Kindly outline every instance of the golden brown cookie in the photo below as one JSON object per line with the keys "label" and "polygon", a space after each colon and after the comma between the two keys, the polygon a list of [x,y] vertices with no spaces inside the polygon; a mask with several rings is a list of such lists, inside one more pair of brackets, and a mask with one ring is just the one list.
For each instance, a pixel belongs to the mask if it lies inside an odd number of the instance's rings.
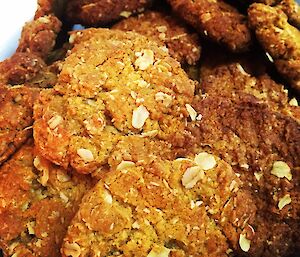
{"label": "golden brown cookie", "polygon": [[249,29],[247,26],[247,20],[245,16],[241,14],[233,7],[221,0],[214,1],[198,0],[168,0],[176,14],[196,29],[204,36],[216,42],[225,46],[232,51],[238,52],[247,50],[251,42],[251,34]]}
{"label": "golden brown cookie", "polygon": [[250,25],[255,31],[257,38],[263,47],[272,57],[279,73],[281,73],[290,83],[292,87],[299,91],[300,89],[300,31],[288,23],[286,14],[278,7],[273,7],[257,3],[251,5],[248,11]]}
{"label": "golden brown cookie", "polygon": [[194,65],[200,59],[201,48],[199,39],[196,33],[191,33],[187,27],[175,18],[162,13],[152,11],[141,14],[136,17],[131,17],[120,22],[113,26],[113,29],[117,29],[125,31],[131,31],[139,33],[158,43],[167,47],[171,56],[182,64],[186,63],[190,65]]}
{"label": "golden brown cookie", "polygon": [[[202,201],[201,196],[193,186],[199,181],[199,187],[205,183],[206,172],[201,167],[190,175],[190,170],[199,167],[191,160],[178,160],[173,162],[157,160],[151,169],[138,162],[121,161],[117,168],[106,174],[100,182],[85,196],[77,214],[68,230],[62,249],[63,256],[108,256],[112,255],[139,256],[227,256],[226,252],[229,248],[223,235],[213,218],[209,217],[207,210],[213,210],[213,206],[208,206],[206,202]],[[225,173],[231,168],[218,161],[214,164],[221,167],[215,168]]]}
{"label": "golden brown cookie", "polygon": [[151,4],[152,0],[127,0],[123,1],[115,0],[73,0],[68,2],[67,9],[67,16],[70,21],[74,23],[79,23],[84,25],[93,26],[104,25],[120,19],[129,17],[133,13],[141,12],[142,11]]}
{"label": "golden brown cookie", "polygon": [[193,100],[195,83],[187,77],[186,73],[182,70],[179,63],[169,56],[164,47],[159,46],[138,34],[114,30],[98,29],[92,29],[77,33],[73,39],[81,43],[76,44],[64,63],[56,85],[53,90],[43,91],[35,108],[34,138],[40,154],[57,164],[66,167],[71,166],[80,172],[92,172],[106,163],[109,153],[121,136],[135,135],[168,141],[175,148],[181,148],[191,140],[190,135],[185,129],[185,124],[190,115],[189,103]]}
{"label": "golden brown cookie", "polygon": [[31,256],[60,257],[60,247],[70,221],[76,212],[79,204],[83,195],[92,185],[91,179],[89,177],[76,174],[71,174],[64,170],[39,157],[35,157],[32,143],[29,142],[22,147],[12,158],[1,167],[0,172],[0,235],[0,246],[4,252],[5,256]]}
{"label": "golden brown cookie", "polygon": [[4,86],[0,86],[0,165],[14,153],[32,134],[33,114],[33,105],[38,96],[40,90],[21,86],[10,87]]}

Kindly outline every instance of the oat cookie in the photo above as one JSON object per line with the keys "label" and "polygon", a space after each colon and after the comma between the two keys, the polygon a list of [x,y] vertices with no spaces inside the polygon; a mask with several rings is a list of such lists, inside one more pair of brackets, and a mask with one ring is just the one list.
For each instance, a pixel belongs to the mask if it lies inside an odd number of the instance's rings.
{"label": "oat cookie", "polygon": [[200,57],[201,49],[199,39],[196,33],[191,33],[187,27],[182,24],[182,22],[178,21],[175,17],[169,16],[164,13],[151,11],[141,14],[136,17],[131,17],[120,22],[113,26],[113,29],[117,29],[125,31],[131,31],[139,33],[158,43],[159,44],[166,45],[168,49],[171,56],[178,61],[183,64],[188,63],[186,64],[192,65],[196,64]]}
{"label": "oat cookie", "polygon": [[39,157],[35,157],[33,146],[31,142],[28,142],[8,161],[0,168],[0,198],[1,202],[0,209],[0,246],[4,252],[5,256],[45,256],[58,257],[62,255],[58,252],[70,221],[76,212],[79,204],[84,193],[92,186],[92,182],[89,177],[76,174],[71,174],[64,170]]}
{"label": "oat cookie", "polygon": [[46,65],[42,59],[36,55],[31,53],[15,53],[9,58],[1,62],[0,63],[0,84],[10,84],[12,85],[21,84],[35,77],[44,69]]}
{"label": "oat cookie", "polygon": [[[71,166],[80,172],[92,172],[107,162],[108,155],[121,136],[135,135],[168,141],[175,148],[180,148],[191,141],[190,135],[185,129],[186,120],[191,118],[188,107],[193,98],[195,83],[187,77],[186,73],[181,69],[180,64],[168,55],[164,49],[140,35],[128,32],[100,29],[91,29],[86,31],[77,33],[75,37],[75,46],[64,63],[56,85],[53,90],[43,91],[35,108],[34,138],[39,152],[48,159],[59,165],[66,167]],[[76,45],[76,40],[82,42]]]}
{"label": "oat cookie", "polygon": [[107,24],[120,19],[129,17],[133,13],[141,12],[142,11],[151,4],[152,0],[125,0],[121,1],[117,0],[73,0],[68,2],[67,9],[67,16],[70,21],[74,23],[79,23],[84,25],[93,26],[97,26]]}
{"label": "oat cookie", "polygon": [[38,96],[40,90],[21,86],[10,87],[6,86],[0,86],[0,165],[7,159],[32,135],[33,113],[33,105]]}
{"label": "oat cookie", "polygon": [[249,29],[247,26],[247,20],[245,16],[241,14],[233,7],[221,0],[214,1],[198,0],[195,1],[191,0],[168,0],[174,11],[178,15],[189,24],[193,26],[200,33],[204,36],[220,44],[224,45],[229,49],[235,52],[246,51],[251,42],[251,34]]}
{"label": "oat cookie", "polygon": [[285,14],[280,8],[268,6],[263,4],[255,3],[250,6],[248,10],[249,20],[251,26],[255,31],[257,38],[267,53],[271,55],[277,68],[278,72],[282,74],[290,83],[292,87],[299,91],[300,85],[300,31],[295,27],[289,24],[287,20],[287,16]]}
{"label": "oat cookie", "polygon": [[[193,180],[196,176],[184,175],[187,170],[197,165],[192,160],[164,161],[151,169],[145,168],[142,163],[121,161],[117,168],[106,174],[100,182],[85,196],[80,208],[69,229],[62,248],[63,256],[108,256],[113,255],[136,256],[155,256],[159,254],[163,256],[227,256],[228,245],[224,236],[212,218],[206,212],[207,208],[197,193],[189,195],[188,191],[194,192],[198,189],[186,189],[182,184],[194,184],[188,180]],[[198,180],[204,180],[205,173],[200,167]],[[222,166],[219,170],[228,169],[228,166]]]}
{"label": "oat cookie", "polygon": [[49,15],[43,16],[25,24],[23,28],[21,36],[18,47],[16,51],[19,52],[25,52],[32,53],[36,55],[45,60],[52,49],[53,49],[57,35],[61,27],[61,23],[58,18],[51,14]]}

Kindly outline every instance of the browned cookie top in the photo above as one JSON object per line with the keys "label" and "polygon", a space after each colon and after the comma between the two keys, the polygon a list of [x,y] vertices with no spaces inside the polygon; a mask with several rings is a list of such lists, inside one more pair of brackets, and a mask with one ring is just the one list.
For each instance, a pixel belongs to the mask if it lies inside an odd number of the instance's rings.
{"label": "browned cookie top", "polygon": [[91,179],[86,176],[81,176],[77,174],[70,174],[66,171],[39,157],[34,156],[33,146],[30,142],[22,147],[14,156],[1,167],[0,174],[0,246],[6,256],[31,256],[60,257],[60,247],[70,221],[76,212],[79,204],[84,193],[92,186]]}
{"label": "browned cookie top", "polygon": [[27,52],[35,54],[45,60],[50,52],[54,47],[57,35],[60,30],[61,26],[61,22],[54,15],[50,14],[50,15],[40,17],[33,21],[26,23],[22,31],[21,37],[19,41],[19,45],[16,51],[19,52]]}
{"label": "browned cookie top", "polygon": [[96,29],[90,29],[71,36],[71,41],[80,42],[76,44],[64,63],[57,83],[53,90],[44,91],[35,107],[35,117],[34,134],[36,145],[41,154],[55,163],[65,167],[72,166],[79,172],[90,173],[106,163],[108,155],[120,137],[131,135],[146,137],[168,141],[175,148],[180,148],[189,143],[190,135],[184,128],[190,111],[189,105],[193,100],[195,83],[187,77],[186,73],[182,70],[179,63],[169,56],[165,48],[138,34],[116,30]]}
{"label": "browned cookie top", "polygon": [[120,22],[113,26],[113,28],[125,31],[131,31],[139,33],[160,44],[164,45],[168,48],[170,55],[184,65],[186,63],[192,65],[196,64],[200,57],[201,48],[198,36],[194,33],[191,33],[187,27],[174,17],[166,15],[165,13],[153,12],[154,11],[141,14],[136,17],[131,17]]}
{"label": "browned cookie top", "polygon": [[238,52],[246,50],[250,44],[251,40],[251,33],[247,26],[247,21],[246,17],[238,12],[235,8],[220,0],[215,1],[197,0],[169,0],[169,2],[176,14],[177,14],[184,20],[198,30],[203,36],[207,37],[216,42],[224,45],[231,50],[235,52]]}
{"label": "browned cookie top", "polygon": [[152,0],[125,0],[121,1],[117,0],[73,0],[68,2],[67,9],[67,15],[69,20],[74,23],[79,23],[84,25],[93,26],[103,25],[125,17],[125,18],[129,17],[133,13],[140,12],[142,11],[151,4]]}
{"label": "browned cookie top", "polygon": [[273,58],[278,71],[280,73],[286,78],[297,91],[299,91],[300,85],[300,31],[288,23],[286,14],[278,7],[273,7],[262,4],[256,3],[251,5],[248,11],[250,25],[255,31],[257,38],[262,45],[266,52],[268,52]]}
{"label": "browned cookie top", "polygon": [[0,165],[14,153],[32,134],[33,114],[33,105],[39,94],[39,90],[22,86],[9,87],[5,86],[0,86]]}

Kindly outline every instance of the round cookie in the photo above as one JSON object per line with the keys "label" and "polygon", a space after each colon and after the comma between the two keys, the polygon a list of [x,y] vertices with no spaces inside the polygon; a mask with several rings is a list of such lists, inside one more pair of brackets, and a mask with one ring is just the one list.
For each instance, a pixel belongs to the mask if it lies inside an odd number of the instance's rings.
{"label": "round cookie", "polygon": [[55,163],[64,167],[73,166],[78,172],[88,173],[92,172],[106,163],[108,155],[120,137],[131,135],[168,141],[174,149],[188,145],[192,138],[185,128],[188,119],[195,119],[192,112],[189,108],[194,95],[195,82],[189,79],[186,74],[181,68],[179,63],[169,56],[162,47],[142,36],[134,33],[102,29],[92,29],[81,32],[77,32],[71,39],[76,44],[64,63],[56,85],[53,90],[47,90],[42,93],[35,107],[34,139],[39,153]]}
{"label": "round cookie", "polygon": [[4,256],[34,256],[57,257],[61,256],[59,250],[68,226],[75,213],[77,212],[78,206],[85,192],[92,187],[92,181],[90,177],[77,174],[72,174],[52,164],[48,161],[40,157],[35,157],[32,142],[28,142],[8,161],[1,166],[0,173],[0,247],[4,252]]}

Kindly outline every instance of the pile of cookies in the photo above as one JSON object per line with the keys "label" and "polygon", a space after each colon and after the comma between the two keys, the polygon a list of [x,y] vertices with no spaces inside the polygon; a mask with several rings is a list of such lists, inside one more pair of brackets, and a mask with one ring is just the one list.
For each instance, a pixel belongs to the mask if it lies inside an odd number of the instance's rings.
{"label": "pile of cookies", "polygon": [[[136,256],[159,257],[208,256],[291,257],[300,252],[300,111],[297,100],[300,90],[300,9],[294,0],[233,1],[213,0],[128,0],[124,1],[110,0],[40,0],[34,20],[24,26],[18,48],[12,57],[0,63],[0,247],[4,256],[21,257],[77,257]],[[85,30],[71,30],[74,24],[85,25]]]}

